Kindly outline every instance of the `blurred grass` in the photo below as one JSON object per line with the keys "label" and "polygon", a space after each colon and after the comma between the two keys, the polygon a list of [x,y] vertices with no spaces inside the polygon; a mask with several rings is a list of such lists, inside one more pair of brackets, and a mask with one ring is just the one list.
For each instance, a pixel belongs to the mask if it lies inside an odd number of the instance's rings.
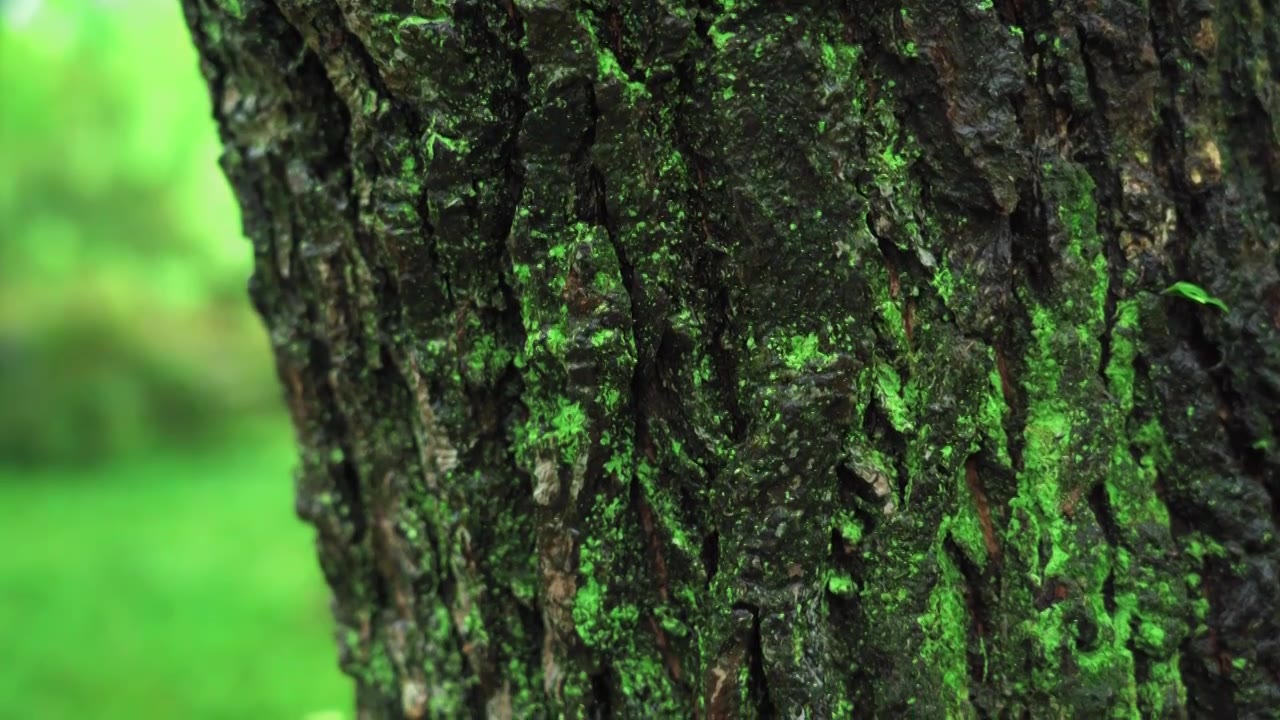
{"label": "blurred grass", "polygon": [[217,164],[219,146],[205,86],[176,0],[0,0],[0,419],[0,620],[0,718],[345,718],[352,704],[350,685],[338,672],[326,595],[308,530],[292,514],[290,470],[295,456],[264,331],[249,307],[245,287],[251,264],[251,246],[240,234],[238,210]]}
{"label": "blurred grass", "polygon": [[0,716],[52,720],[92,717],[104,720],[143,718],[302,718],[321,711],[341,711],[344,718],[352,704],[350,688],[338,677],[330,618],[307,528],[291,520],[292,499],[288,473],[293,460],[293,444],[284,427],[266,424],[229,446],[200,452],[154,452],[96,469],[0,470],[0,547],[0,610]]}

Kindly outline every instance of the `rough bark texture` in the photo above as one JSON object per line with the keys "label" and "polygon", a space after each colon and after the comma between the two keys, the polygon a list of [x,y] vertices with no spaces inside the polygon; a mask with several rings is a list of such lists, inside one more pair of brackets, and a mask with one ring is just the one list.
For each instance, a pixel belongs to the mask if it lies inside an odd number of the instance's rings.
{"label": "rough bark texture", "polygon": [[[186,0],[257,261],[251,293],[270,330],[302,450],[297,510],[317,527],[320,558],[333,591],[342,666],[357,682],[360,718],[489,717],[1272,717],[1280,704],[1280,446],[1280,4],[1273,0],[259,0]],[[1166,289],[1177,280],[1199,284],[1216,300]]]}

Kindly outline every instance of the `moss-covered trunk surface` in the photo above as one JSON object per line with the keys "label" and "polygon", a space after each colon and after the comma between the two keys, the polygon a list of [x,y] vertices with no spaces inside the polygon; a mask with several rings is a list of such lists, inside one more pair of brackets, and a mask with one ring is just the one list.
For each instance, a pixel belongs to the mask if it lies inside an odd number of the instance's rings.
{"label": "moss-covered trunk surface", "polygon": [[317,527],[320,559],[333,591],[342,666],[357,682],[359,718],[490,717],[1272,717],[1280,703],[1280,446],[1280,5],[1274,0],[809,0],[186,0],[257,261],[251,293],[270,330],[302,449],[297,511]]}

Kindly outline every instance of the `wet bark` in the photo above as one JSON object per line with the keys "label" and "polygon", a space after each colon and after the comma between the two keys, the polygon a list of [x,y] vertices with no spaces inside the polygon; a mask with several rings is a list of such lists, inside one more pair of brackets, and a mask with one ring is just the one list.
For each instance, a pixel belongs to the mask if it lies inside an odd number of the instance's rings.
{"label": "wet bark", "polygon": [[1280,7],[1275,0],[951,0],[767,2],[763,0],[185,0],[257,262],[250,292],[270,331],[300,444],[297,511],[317,528],[320,559],[332,590],[341,666],[357,682],[359,717],[1272,717],[1280,703],[1280,445]]}

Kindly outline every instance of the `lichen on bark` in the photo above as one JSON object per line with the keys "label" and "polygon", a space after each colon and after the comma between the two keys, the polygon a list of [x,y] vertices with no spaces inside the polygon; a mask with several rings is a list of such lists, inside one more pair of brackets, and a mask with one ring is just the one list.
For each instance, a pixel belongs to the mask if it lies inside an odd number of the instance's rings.
{"label": "lichen on bark", "polygon": [[[1264,2],[942,0],[777,3],[755,0],[185,0],[257,262],[250,293],[270,332],[299,441],[298,513],[317,527],[319,557],[331,587],[341,666],[356,681],[359,717],[1022,717],[1265,717],[1280,705],[1280,548],[1275,537],[1280,486],[1280,91],[1280,10]],[[1163,290],[1190,282],[1228,308],[1191,303]]]}

